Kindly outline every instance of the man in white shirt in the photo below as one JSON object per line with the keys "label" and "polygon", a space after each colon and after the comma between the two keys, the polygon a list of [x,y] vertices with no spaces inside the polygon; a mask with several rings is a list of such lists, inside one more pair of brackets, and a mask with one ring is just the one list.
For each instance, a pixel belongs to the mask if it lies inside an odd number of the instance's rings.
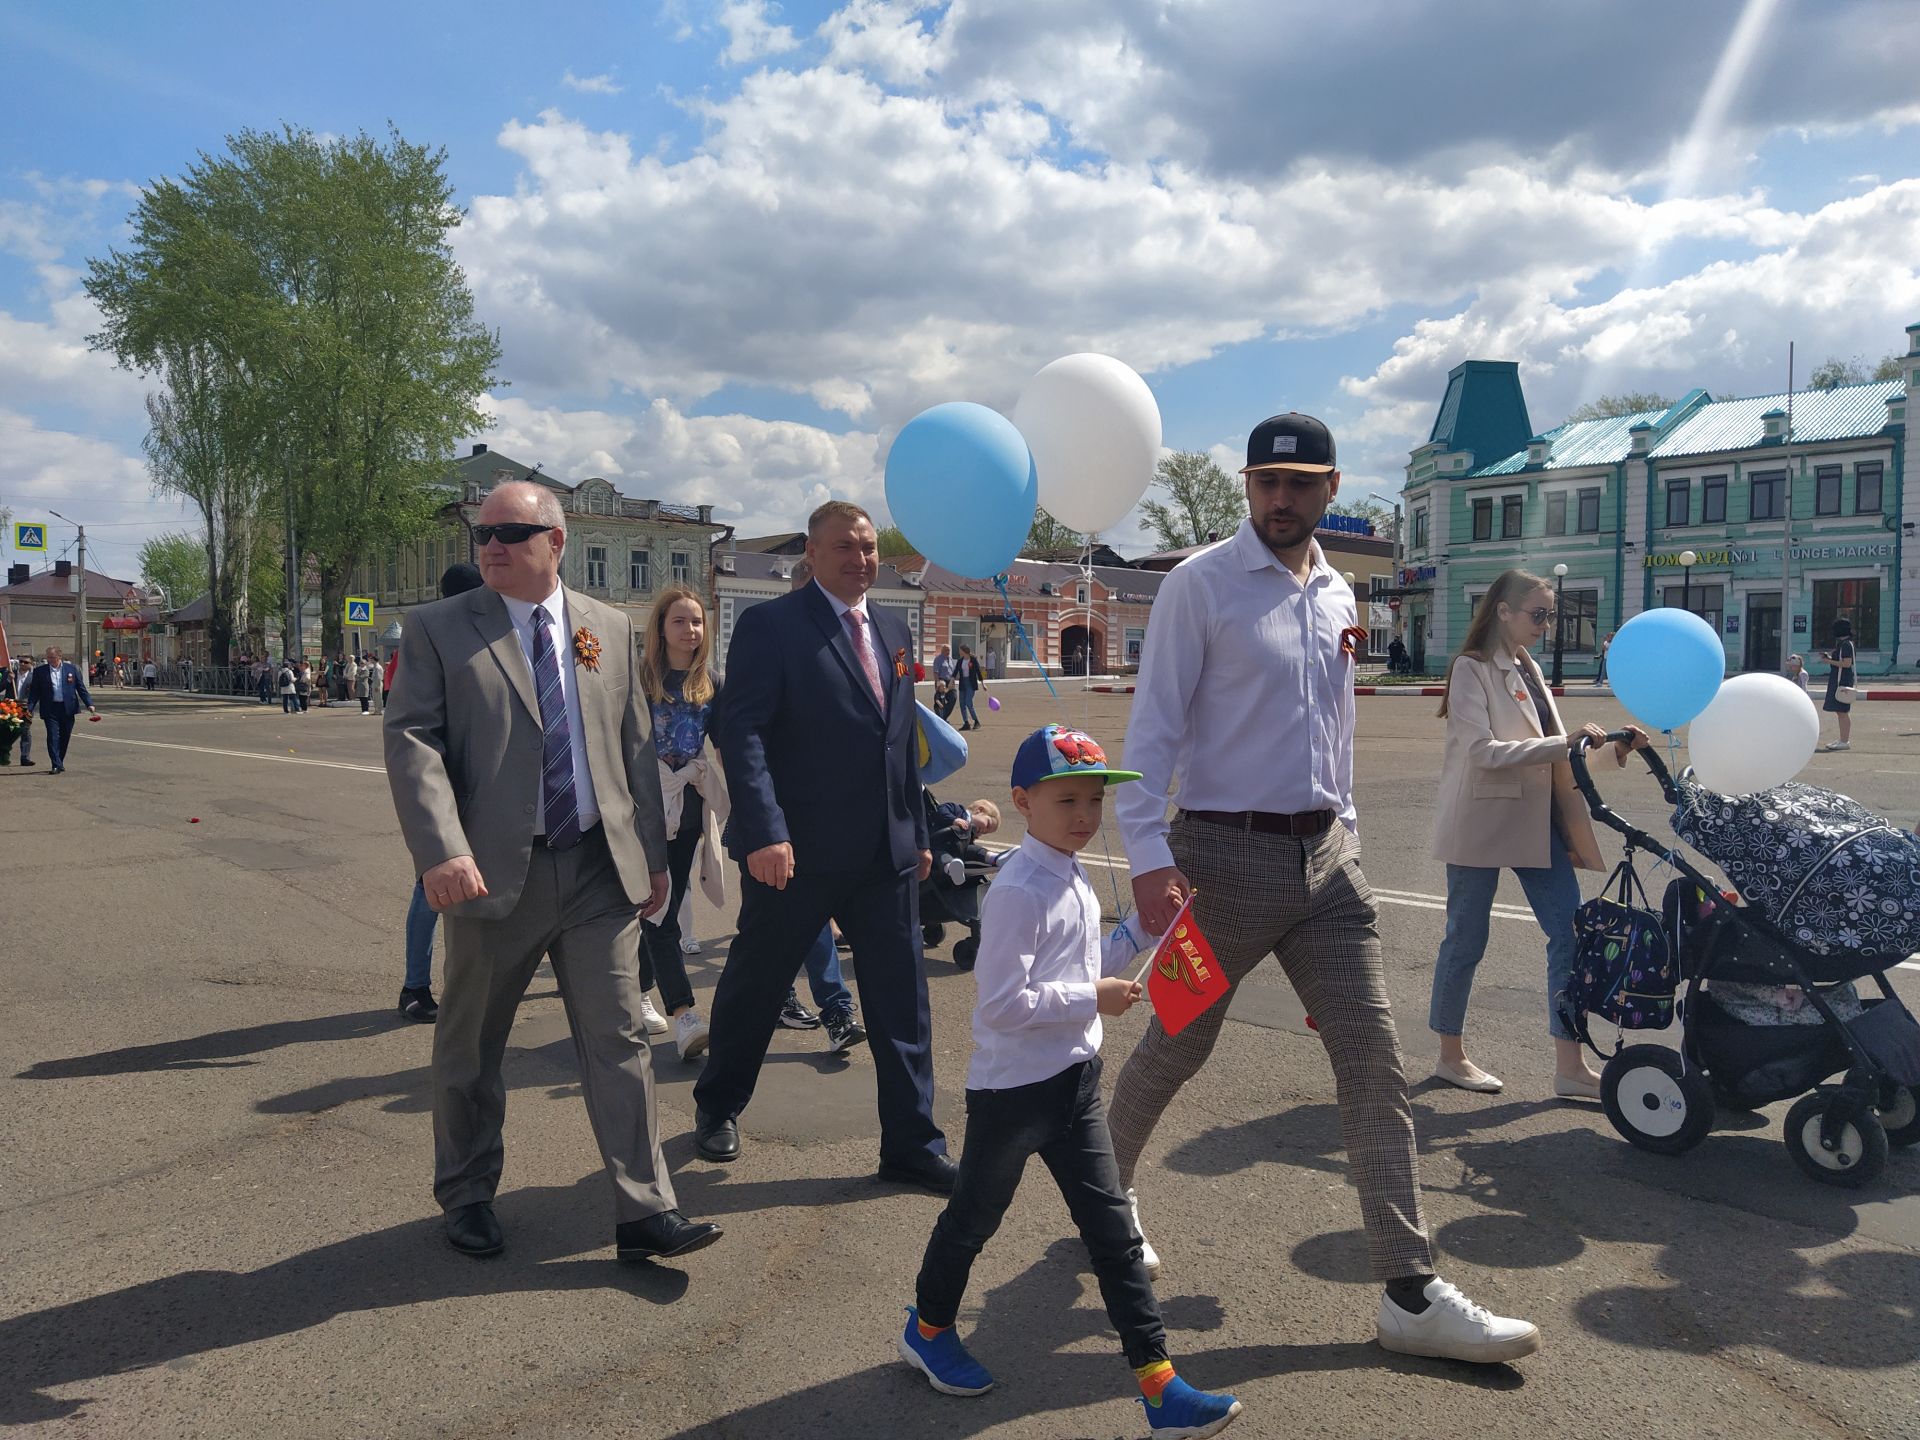
{"label": "man in white shirt", "polygon": [[[1195,913],[1229,979],[1235,984],[1269,953],[1275,954],[1315,1022],[1332,1064],[1349,1161],[1360,1196],[1373,1276],[1385,1284],[1376,1333],[1389,1350],[1483,1362],[1507,1361],[1538,1348],[1534,1326],[1490,1315],[1437,1277],[1420,1205],[1416,1137],[1384,979],[1375,905],[1360,865],[1352,789],[1353,669],[1365,643],[1352,590],[1328,564],[1313,534],[1340,485],[1333,440],[1320,420],[1291,412],[1266,419],[1251,433],[1245,477],[1249,517],[1232,537],[1198,553],[1171,572],[1155,599],[1128,729],[1124,763],[1145,778],[1115,795],[1143,928],[1161,934],[1196,888]],[[1116,1083],[1111,1119],[1120,1176],[1130,1193],[1141,1152],[1164,1109],[1210,1055],[1228,1008],[1216,1005],[1173,1037],[1153,1020]],[[1177,787],[1179,811],[1170,826],[1166,809]]]}

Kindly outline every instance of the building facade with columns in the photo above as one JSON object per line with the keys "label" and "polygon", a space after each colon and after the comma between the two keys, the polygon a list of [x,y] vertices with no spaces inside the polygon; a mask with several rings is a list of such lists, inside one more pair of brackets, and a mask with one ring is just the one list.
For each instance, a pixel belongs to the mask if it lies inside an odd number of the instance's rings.
{"label": "building facade with columns", "polygon": [[1453,370],[1429,440],[1411,454],[1403,494],[1407,541],[1397,586],[1402,632],[1418,667],[1436,674],[1458,648],[1480,599],[1503,570],[1523,567],[1561,586],[1563,672],[1570,678],[1593,676],[1603,639],[1646,608],[1682,605],[1705,618],[1722,638],[1729,671],[1779,669],[1786,653],[1810,654],[1829,645],[1835,618],[1851,620],[1862,674],[1885,674],[1920,667],[1920,555],[1914,552],[1914,517],[1920,516],[1920,473],[1907,444],[1907,417],[1920,397],[1920,324],[1908,326],[1899,379],[1779,395],[1721,399],[1697,388],[1664,409],[1570,424],[1533,434],[1514,363],[1469,361]]}

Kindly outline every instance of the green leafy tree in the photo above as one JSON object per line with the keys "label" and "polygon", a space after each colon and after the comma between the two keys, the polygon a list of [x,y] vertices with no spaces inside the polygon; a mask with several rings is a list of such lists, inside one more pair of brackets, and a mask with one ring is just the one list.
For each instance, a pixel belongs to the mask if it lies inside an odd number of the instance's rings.
{"label": "green leafy tree", "polygon": [[1870,370],[1863,356],[1848,357],[1831,356],[1816,366],[1808,381],[1808,388],[1812,390],[1826,390],[1845,385],[1853,385],[1901,378],[1901,357],[1897,352],[1884,356]]}
{"label": "green leafy tree", "polygon": [[1203,453],[1177,452],[1160,460],[1153,485],[1166,494],[1166,499],[1147,499],[1140,508],[1164,551],[1207,543],[1211,535],[1225,536],[1237,528],[1245,512],[1245,489]]}
{"label": "green leafy tree", "polygon": [[150,586],[157,586],[163,591],[169,605],[177,609],[208,592],[209,568],[207,545],[200,536],[179,532],[169,532],[149,539],[140,549],[139,562],[142,578]]}
{"label": "green leafy tree", "polygon": [[1883,357],[1876,365],[1870,378],[1875,382],[1881,382],[1899,379],[1903,376],[1901,353],[1893,352]]}
{"label": "green leafy tree", "polygon": [[915,554],[919,551],[897,526],[890,525],[880,529],[876,536],[879,557],[884,560]]}
{"label": "green leafy tree", "polygon": [[1652,392],[1624,392],[1616,395],[1603,395],[1578,407],[1567,418],[1567,423],[1617,417],[1643,412],[1669,409],[1674,402],[1671,398]]}
{"label": "green leafy tree", "polygon": [[1077,553],[1085,549],[1088,537],[1066,526],[1042,508],[1036,508],[1035,517],[1022,553],[1029,556],[1038,556],[1071,551]]}
{"label": "green leafy tree", "polygon": [[[90,263],[87,289],[104,317],[93,343],[133,370],[160,375],[177,401],[180,388],[172,357],[186,355],[223,394],[222,442],[258,489],[278,488],[278,508],[260,493],[250,509],[256,521],[290,512],[299,565],[319,576],[324,650],[344,649],[341,610],[350,575],[368,554],[420,537],[436,524],[446,460],[460,438],[485,427],[473,401],[497,383],[498,341],[474,316],[472,299],[446,239],[462,218],[444,171],[446,153],[411,144],[398,135],[322,140],[306,130],[242,131],[219,156],[202,155],[180,180],[159,180],[144,193],[131,221],[132,245]],[[225,520],[238,570],[247,574],[253,549],[232,509]]]}

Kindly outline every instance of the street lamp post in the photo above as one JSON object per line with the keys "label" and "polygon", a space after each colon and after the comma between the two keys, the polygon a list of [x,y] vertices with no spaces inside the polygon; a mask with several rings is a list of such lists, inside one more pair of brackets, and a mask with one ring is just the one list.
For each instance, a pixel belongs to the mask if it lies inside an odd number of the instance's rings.
{"label": "street lamp post", "polygon": [[1691,569],[1698,561],[1697,553],[1690,549],[1681,552],[1679,559],[1683,569],[1683,610],[1690,610],[1690,579]]}
{"label": "street lamp post", "polygon": [[1562,608],[1563,583],[1569,567],[1563,563],[1558,563],[1553,568],[1555,579],[1555,627],[1551,686],[1558,687],[1562,685],[1563,644],[1564,640],[1564,616]]}

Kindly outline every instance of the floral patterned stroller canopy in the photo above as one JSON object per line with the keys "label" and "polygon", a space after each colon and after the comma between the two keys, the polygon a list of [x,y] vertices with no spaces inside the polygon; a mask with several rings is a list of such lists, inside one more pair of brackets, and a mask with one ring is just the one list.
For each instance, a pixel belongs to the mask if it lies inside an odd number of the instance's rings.
{"label": "floral patterned stroller canopy", "polygon": [[1716,863],[1745,904],[1761,912],[1783,939],[1817,956],[1858,956],[1860,975],[1875,972],[1920,951],[1920,838],[1838,793],[1795,782],[1746,796],[1726,796],[1707,790],[1684,775],[1672,824],[1675,834]]}

